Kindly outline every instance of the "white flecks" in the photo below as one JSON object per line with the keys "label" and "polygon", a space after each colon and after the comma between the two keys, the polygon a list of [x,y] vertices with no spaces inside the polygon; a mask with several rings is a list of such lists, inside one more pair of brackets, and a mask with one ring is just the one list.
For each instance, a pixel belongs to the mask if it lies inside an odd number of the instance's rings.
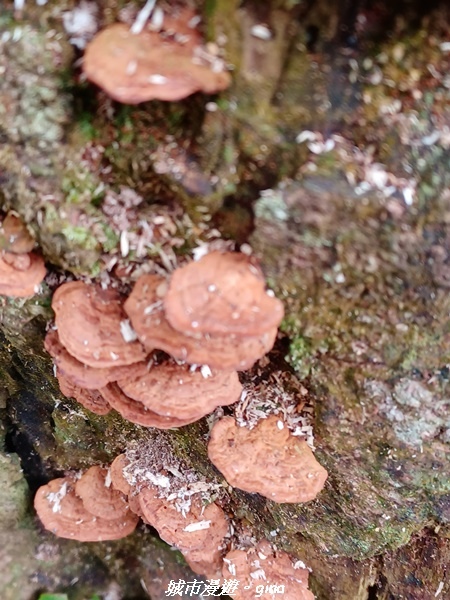
{"label": "white flecks", "polygon": [[275,296],[275,294],[273,290],[269,289],[267,291],[266,289],[266,294],[270,297],[274,298]]}
{"label": "white flecks", "polygon": [[197,321],[192,321],[191,323],[191,327],[194,328],[198,328],[199,324]]}
{"label": "white flecks", "polygon": [[200,367],[200,371],[203,377],[203,378],[207,379],[207,378],[212,376],[212,372],[209,366],[207,365],[203,365]]}
{"label": "white flecks", "polygon": [[120,237],[120,249],[122,257],[126,257],[128,254],[130,249],[128,236],[128,232],[126,231],[122,231]]}
{"label": "white flecks", "polygon": [[159,474],[155,474],[147,470],[144,477],[154,485],[165,488],[169,488],[170,486],[170,479],[166,476]]}
{"label": "white flecks", "polygon": [[65,496],[67,492],[68,485],[66,480],[61,487],[58,492],[53,492],[48,494],[47,497],[48,502],[53,505],[52,508],[52,512],[56,513],[61,511],[61,501]]}
{"label": "white flecks", "polygon": [[296,136],[296,142],[300,144],[301,143],[308,141],[315,141],[316,139],[316,133],[312,131],[308,130],[305,130],[301,132]]}
{"label": "white flecks", "polygon": [[250,573],[251,578],[256,580],[261,579],[266,580],[266,578],[265,571],[262,569],[258,569],[255,571]]}
{"label": "white flecks", "polygon": [[168,78],[160,74],[153,74],[148,77],[148,83],[150,83],[156,85],[163,85],[167,83],[168,79]]}
{"label": "white flecks", "polygon": [[98,29],[98,23],[97,19],[98,11],[98,7],[96,3],[82,0],[79,5],[75,7],[71,10],[67,11],[62,14],[63,27],[68,34],[70,43],[80,49],[84,49],[89,41],[94,37]]}
{"label": "white flecks", "polygon": [[232,576],[235,577],[236,575],[236,567],[234,563],[229,559],[224,558],[223,560],[227,565],[227,567]]}
{"label": "white flecks", "polygon": [[280,420],[278,420],[277,423],[277,427],[279,430],[283,430],[284,428],[284,423]]}
{"label": "white flecks", "polygon": [[210,285],[209,285],[207,289],[209,290],[207,291],[211,293],[216,291],[217,289],[216,285],[212,284]]}
{"label": "white flecks", "polygon": [[110,350],[110,355],[112,359],[116,361],[117,360],[119,359],[119,355],[111,351]]}
{"label": "white flecks", "polygon": [[125,342],[132,342],[136,340],[137,340],[137,335],[130,322],[129,319],[125,319],[127,320],[122,320],[120,323],[120,331],[123,338]]}
{"label": "white flecks", "polygon": [[108,468],[106,475],[104,484],[106,488],[110,488],[112,483],[111,472],[112,471]]}
{"label": "white flecks", "polygon": [[138,64],[136,60],[131,60],[127,65],[126,69],[125,71],[126,75],[131,76],[135,74],[136,73]]}
{"label": "white flecks", "polygon": [[215,112],[217,111],[219,107],[217,103],[212,101],[206,103],[205,108],[208,112]]}
{"label": "white flecks", "polygon": [[136,34],[141,33],[143,29],[153,10],[157,0],[148,0],[143,7],[139,12],[133,24],[130,29],[131,33]]}
{"label": "white flecks", "polygon": [[210,528],[211,522],[210,520],[203,520],[198,522],[192,523],[186,526],[183,530],[184,531],[188,532],[192,532],[204,530]]}
{"label": "white flecks", "polygon": [[440,581],[435,593],[434,596],[437,597],[440,595],[444,588],[444,582],[442,581]]}
{"label": "white flecks", "polygon": [[252,36],[265,41],[272,39],[272,33],[266,24],[256,24],[251,27],[250,31]]}
{"label": "white flecks", "polygon": [[154,31],[158,31],[162,28],[164,21],[164,12],[161,7],[156,7],[151,18],[150,24],[150,28]]}

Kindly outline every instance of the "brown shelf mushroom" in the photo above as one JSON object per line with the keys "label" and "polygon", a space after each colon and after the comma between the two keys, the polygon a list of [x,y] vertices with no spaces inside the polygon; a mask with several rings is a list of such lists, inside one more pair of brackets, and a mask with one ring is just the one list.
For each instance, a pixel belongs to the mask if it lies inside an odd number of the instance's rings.
{"label": "brown shelf mushroom", "polygon": [[285,600],[314,600],[314,595],[308,589],[308,580],[309,574],[307,569],[300,567],[296,568],[288,554],[282,551],[274,551],[268,542],[263,540],[256,547],[249,550],[233,550],[225,556],[222,571],[224,578],[239,580],[239,586],[236,592],[230,595],[235,600],[252,600],[256,597],[266,600],[273,600],[273,598],[281,597]]}
{"label": "brown shelf mushroom", "polygon": [[113,488],[110,481],[108,487],[107,482],[108,469],[98,466],[93,466],[89,468],[75,484],[75,493],[82,501],[85,508],[93,515],[99,517],[109,520],[113,519],[125,518],[129,513],[129,508],[126,496],[120,491]]}
{"label": "brown shelf mushroom", "polygon": [[23,254],[16,254],[5,252],[0,253],[0,295],[12,297],[27,297],[32,296],[37,293],[38,289],[46,274],[46,270],[43,258],[33,253]]}
{"label": "brown shelf mushroom", "polygon": [[277,333],[277,326],[258,336],[214,335],[206,335],[198,334],[194,337],[175,330],[170,324],[165,316],[163,304],[163,299],[167,289],[167,284],[162,276],[145,274],[140,277],[136,283],[132,292],[124,304],[124,308],[141,343],[149,350],[155,348],[165,351],[176,359],[185,361],[190,364],[206,364],[213,368],[227,370],[245,370],[251,368],[255,362],[267,353],[273,346]]}
{"label": "brown shelf mushroom", "polygon": [[252,258],[240,253],[213,251],[198,260],[176,270],[172,275],[164,301],[165,314],[172,327],[186,334],[193,335],[197,334],[249,336],[259,336],[279,326],[284,314],[282,303],[265,290],[265,282],[261,271]]}
{"label": "brown shelf mushroom", "polygon": [[11,212],[3,219],[3,220],[0,226],[0,249],[10,253],[26,255],[34,250],[35,242],[28,229],[19,216]]}
{"label": "brown shelf mushroom", "polygon": [[147,352],[138,341],[127,342],[122,335],[120,325],[126,319],[120,296],[115,290],[111,289],[104,290],[98,286],[86,284],[80,281],[76,281],[62,284],[54,294],[52,302],[59,339],[62,344],[71,355],[84,364],[97,368],[108,368],[134,364],[144,360]]}
{"label": "brown shelf mushroom", "polygon": [[226,417],[216,422],[212,429],[208,449],[208,454],[211,461],[222,473],[229,484],[245,491],[260,494],[276,502],[307,502],[314,499],[323,487],[327,477],[327,471],[319,464],[305,441],[292,435],[284,423],[277,417],[273,415],[260,421],[252,430],[238,426],[233,417]]}
{"label": "brown shelf mushroom", "polygon": [[[83,477],[77,482],[76,478],[71,476],[56,479],[39,488],[35,496],[34,505],[37,513],[45,528],[60,537],[86,542],[91,541],[102,541],[119,539],[128,535],[134,531],[138,521],[138,516],[128,510],[124,513],[121,507],[117,512],[111,511],[107,518],[94,515],[87,509],[84,502],[77,494],[75,489]],[[108,488],[104,487],[107,494],[109,494]]]}
{"label": "brown shelf mushroom", "polygon": [[117,384],[128,397],[143,404],[146,408],[160,415],[181,420],[197,420],[214,410],[219,406],[232,404],[238,400],[243,390],[236,372],[222,371],[209,371],[208,376],[204,376],[201,370],[192,371],[188,365],[180,365],[170,359],[159,364],[153,365],[150,370],[133,379],[128,378],[117,381]]}
{"label": "brown shelf mushroom", "polygon": [[66,396],[75,399],[87,409],[94,413],[101,415],[105,415],[109,413],[111,409],[109,404],[98,390],[90,390],[82,388],[74,384],[71,379],[66,376],[62,373],[58,372],[57,377],[61,392]]}
{"label": "brown shelf mushroom", "polygon": [[173,101],[180,100],[198,91],[210,94],[220,91],[228,87],[230,83],[230,75],[221,68],[217,70],[197,57],[191,44],[184,44],[165,38],[157,32],[143,31],[136,35],[124,24],[116,23],[101,31],[87,46],[83,62],[83,69],[86,77],[107,92],[114,99],[127,104],[135,104],[154,99]]}
{"label": "brown shelf mushroom", "polygon": [[129,365],[100,368],[92,367],[81,362],[71,355],[64,347],[59,340],[58,331],[50,329],[47,333],[44,343],[44,347],[52,357],[53,361],[57,368],[57,373],[61,373],[76,386],[90,390],[96,390],[107,385],[107,384],[125,376],[134,377],[147,369],[147,363],[143,361]]}
{"label": "brown shelf mushroom", "polygon": [[114,409],[124,418],[134,423],[147,427],[153,427],[163,429],[168,429],[183,426],[193,422],[198,419],[178,419],[174,417],[168,417],[160,415],[144,406],[141,402],[131,399],[121,390],[117,384],[113,383],[105,387],[100,389],[100,392],[110,405]]}
{"label": "brown shelf mushroom", "polygon": [[162,539],[168,543],[177,547],[187,558],[190,564],[196,568],[196,572],[200,574],[217,571],[221,562],[222,551],[225,539],[228,533],[228,523],[224,511],[214,502],[204,506],[198,497],[193,497],[189,512],[185,515],[178,511],[173,503],[158,497],[156,486],[148,486],[139,492],[138,497],[144,520],[156,529]]}

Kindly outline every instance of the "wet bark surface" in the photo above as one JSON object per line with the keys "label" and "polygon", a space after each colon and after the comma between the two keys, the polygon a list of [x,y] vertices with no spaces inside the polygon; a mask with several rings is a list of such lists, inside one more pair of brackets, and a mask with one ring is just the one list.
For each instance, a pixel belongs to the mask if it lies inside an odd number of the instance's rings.
{"label": "wet bark surface", "polygon": [[[318,600],[446,598],[448,581],[450,503],[449,332],[449,150],[450,144],[448,12],[442,5],[430,6],[427,14],[408,1],[397,14],[381,3],[270,2],[261,14],[260,3],[217,1],[199,4],[205,34],[234,67],[232,88],[215,98],[196,95],[178,103],[151,102],[132,107],[120,105],[80,77],[79,52],[71,46],[60,19],[75,3],[54,1],[40,8],[30,1],[20,16],[8,1],[0,12],[0,199],[2,213],[16,210],[35,236],[50,271],[39,294],[27,300],[0,299],[0,403],[2,452],[0,456],[0,587],[3,599],[28,600],[43,592],[65,592],[71,598],[163,598],[168,581],[194,577],[179,557],[142,525],[136,533],[120,542],[83,545],[44,534],[32,511],[30,499],[39,485],[67,470],[108,463],[131,442],[146,445],[150,436],[161,435],[176,455],[211,481],[223,482],[206,455],[207,421],[158,435],[122,420],[118,415],[96,416],[61,394],[42,340],[51,317],[51,294],[61,282],[75,278],[118,283],[128,292],[144,264],[170,270],[179,258],[221,234],[234,249],[248,242],[260,259],[271,287],[285,303],[286,314],[275,350],[255,369],[241,376],[248,388],[278,372],[283,383],[294,376],[306,391],[312,408],[316,458],[329,470],[329,480],[317,500],[303,505],[277,504],[243,491],[226,489],[226,507],[235,522],[249,527],[256,538],[267,537],[311,568],[310,585]],[[115,21],[126,3],[105,1],[99,6],[99,27]],[[267,25],[268,40],[251,34],[253,25]],[[157,228],[149,239],[140,223],[156,220]],[[133,190],[141,199],[135,202],[123,188]],[[128,253],[123,248],[123,232],[127,231]]]}

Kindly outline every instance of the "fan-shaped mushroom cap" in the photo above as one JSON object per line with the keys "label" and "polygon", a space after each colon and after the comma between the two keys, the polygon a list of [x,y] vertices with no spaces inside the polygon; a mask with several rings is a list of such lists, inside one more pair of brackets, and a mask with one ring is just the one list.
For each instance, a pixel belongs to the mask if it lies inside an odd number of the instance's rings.
{"label": "fan-shaped mushroom cap", "polygon": [[[314,499],[323,487],[327,476],[327,471],[319,464],[305,441],[293,436],[279,418],[273,415],[261,421],[251,430],[238,426],[232,417],[225,417],[217,422],[212,429],[208,449],[208,454],[211,461],[222,473],[227,481],[233,486],[251,493],[257,492],[276,502],[306,502]],[[278,423],[282,425],[281,430]]]}
{"label": "fan-shaped mushroom cap", "polygon": [[122,417],[134,423],[147,427],[153,427],[162,429],[166,429],[183,426],[193,422],[198,419],[178,419],[174,417],[170,417],[162,416],[144,406],[141,402],[136,401],[129,397],[121,390],[117,384],[113,383],[105,387],[100,389],[101,394],[109,403],[111,407],[121,414]]}
{"label": "fan-shaped mushroom cap", "polygon": [[87,409],[94,413],[101,415],[105,415],[110,412],[111,408],[108,402],[106,401],[98,390],[90,390],[82,388],[73,383],[70,378],[58,371],[57,377],[61,392],[66,396],[74,398]]}
{"label": "fan-shaped mushroom cap", "polygon": [[139,362],[145,359],[146,351],[138,341],[126,342],[121,334],[120,323],[126,318],[122,308],[120,295],[113,289],[103,290],[97,286],[86,284],[80,281],[75,281],[61,285],[54,294],[52,302],[52,307],[55,313],[55,321],[58,331],[59,340],[70,354],[83,363],[96,368],[116,367]]}
{"label": "fan-shaped mushroom cap", "polygon": [[98,368],[92,367],[81,362],[71,355],[64,347],[59,340],[58,332],[55,330],[49,330],[44,341],[44,346],[47,351],[52,357],[58,373],[61,373],[75,385],[83,388],[95,390],[105,386],[109,383],[126,376],[133,377],[137,376],[147,368],[147,363],[143,361],[129,365],[114,367]]}
{"label": "fan-shaped mushroom cap", "polygon": [[259,336],[278,327],[284,314],[282,303],[267,292],[261,271],[252,258],[240,253],[214,251],[195,261],[174,271],[170,281],[169,287],[164,299],[164,306],[167,319],[174,329],[190,335],[200,333],[215,335],[234,334],[238,336]]}
{"label": "fan-shaped mushroom cap", "polygon": [[0,294],[12,297],[24,297],[33,296],[37,291],[46,274],[46,268],[42,257],[32,253],[20,255],[4,252],[0,254]]}
{"label": "fan-shaped mushroom cap", "polygon": [[3,220],[0,226],[0,248],[8,252],[16,254],[25,254],[30,253],[33,249],[36,242],[21,219],[16,215],[10,212]]}
{"label": "fan-shaped mushroom cap", "polygon": [[123,470],[129,463],[127,459],[125,454],[120,454],[115,458],[110,466],[110,475],[112,486],[127,496],[131,494],[131,486],[123,474]]}
{"label": "fan-shaped mushroom cap", "polygon": [[87,470],[75,484],[75,492],[77,496],[81,498],[84,506],[91,514],[108,520],[122,518],[126,517],[130,511],[127,501],[126,496],[120,491],[113,488],[110,481],[107,488],[107,478],[108,470],[99,466],[92,466]]}
{"label": "fan-shaped mushroom cap", "polygon": [[[285,600],[314,600],[314,595],[308,589],[308,569],[295,567],[287,553],[280,551],[273,551],[268,541],[261,541],[256,548],[248,551],[242,550],[233,550],[227,554],[224,560],[222,573],[225,578],[237,579],[240,583],[237,591],[230,596],[236,600],[253,600],[256,596],[256,587],[260,585],[270,588],[257,596],[263,600],[272,600],[276,597],[281,597]],[[284,586],[283,591],[270,591],[272,585],[272,590],[278,586]]]}
{"label": "fan-shaped mushroom cap", "polygon": [[60,537],[86,542],[91,541],[102,541],[119,539],[128,535],[134,531],[138,521],[138,517],[130,512],[112,519],[107,519],[95,516],[86,509],[81,499],[75,494],[75,477],[63,477],[51,481],[46,485],[40,487],[35,496],[34,505],[37,513],[45,528]]}
{"label": "fan-shaped mushroom cap", "polygon": [[153,365],[150,370],[133,379],[128,378],[116,381],[118,385],[127,396],[141,403],[147,408],[162,416],[185,420],[198,419],[211,412],[219,406],[232,404],[238,400],[243,390],[236,372],[222,371],[211,371],[208,377],[203,376],[201,370],[192,371],[188,365],[180,365],[170,359],[162,363]]}
{"label": "fan-shaped mushroom cap", "polygon": [[223,543],[228,531],[228,523],[224,511],[214,502],[204,507],[198,497],[193,497],[190,510],[185,516],[177,510],[174,504],[163,498],[158,498],[156,486],[149,486],[141,490],[138,495],[140,506],[145,520],[157,530],[161,538],[168,543],[177,547],[183,552],[189,552],[190,560],[199,562],[208,559],[214,562],[220,554]]}
{"label": "fan-shaped mushroom cap", "polygon": [[135,104],[153,99],[176,101],[184,98],[195,92],[215,93],[228,87],[231,76],[223,70],[217,71],[194,60],[192,47],[164,39],[159,33],[144,31],[136,35],[125,25],[116,23],[101,31],[87,46],[83,62],[83,69],[86,76],[109,94],[114,99],[127,104]]}
{"label": "fan-shaped mushroom cap", "polygon": [[251,368],[256,361],[267,353],[273,346],[277,333],[277,326],[259,336],[251,336],[245,337],[233,335],[186,335],[174,329],[167,320],[164,313],[163,300],[167,287],[165,280],[162,276],[145,274],[139,278],[124,305],[124,309],[128,316],[142,344],[149,349],[157,348],[166,352],[178,360],[183,360],[190,364],[206,364],[213,368],[225,370],[245,370]]}

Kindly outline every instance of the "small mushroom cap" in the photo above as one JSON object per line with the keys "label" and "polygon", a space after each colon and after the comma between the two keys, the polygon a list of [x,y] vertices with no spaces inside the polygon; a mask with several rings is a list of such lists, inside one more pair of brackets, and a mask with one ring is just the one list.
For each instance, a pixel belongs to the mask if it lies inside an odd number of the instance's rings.
{"label": "small mushroom cap", "polygon": [[61,285],[54,294],[52,302],[59,339],[68,352],[82,363],[97,368],[115,367],[133,364],[144,360],[146,356],[146,351],[138,341],[126,342],[121,334],[120,323],[127,318],[123,311],[120,295],[113,289],[103,290],[97,286],[84,283],[79,280]]}
{"label": "small mushroom cap", "polygon": [[2,253],[0,256],[0,295],[12,297],[26,297],[33,296],[46,275],[46,268],[42,257],[32,253],[21,256],[7,253]]}
{"label": "small mushroom cap", "polygon": [[141,509],[146,521],[156,529],[162,539],[168,543],[177,547],[183,552],[188,551],[192,560],[200,561],[218,553],[228,532],[228,523],[224,511],[214,502],[204,506],[198,497],[193,497],[190,510],[185,516],[177,510],[174,504],[165,499],[157,498],[158,490],[154,485],[141,489],[138,495]]}
{"label": "small mushroom cap", "polygon": [[197,420],[201,417],[190,419],[178,419],[174,417],[170,417],[162,416],[147,408],[141,403],[130,398],[121,390],[117,384],[112,383],[100,390],[101,394],[109,403],[112,408],[121,414],[122,417],[131,422],[147,427],[153,427],[161,429],[167,429],[184,426]]}
{"label": "small mushroom cap", "polygon": [[108,520],[122,518],[126,517],[130,510],[125,495],[111,486],[107,487],[107,480],[108,470],[99,466],[93,466],[87,470],[75,484],[75,492],[77,496],[81,498],[84,506],[91,514]]}
{"label": "small mushroom cap", "polygon": [[92,367],[81,362],[71,355],[64,347],[59,340],[58,332],[55,330],[49,330],[44,341],[44,346],[47,351],[52,357],[57,368],[58,374],[62,374],[75,385],[86,389],[96,390],[105,386],[109,383],[126,376],[133,377],[138,375],[147,368],[145,361],[128,365],[115,367],[99,368]]}
{"label": "small mushroom cap", "polygon": [[[287,600],[314,600],[314,595],[308,589],[308,570],[303,568],[295,568],[288,554],[281,551],[273,551],[269,543],[264,540],[258,544],[255,548],[248,551],[242,550],[233,550],[225,556],[222,571],[224,578],[230,578],[239,580],[240,584],[237,591],[230,596],[236,600],[254,600],[257,585],[279,586],[284,584],[284,591],[280,597]],[[273,600],[275,594],[269,591],[265,591],[259,596],[263,600]]]}
{"label": "small mushroom cap", "polygon": [[33,249],[36,242],[21,219],[16,215],[10,212],[4,219],[0,226],[0,248],[8,252],[18,254],[25,254],[30,253]]}
{"label": "small mushroom cap", "polygon": [[220,470],[227,481],[233,486],[251,493],[258,493],[276,502],[307,502],[314,499],[323,487],[327,477],[327,471],[318,463],[306,442],[292,435],[285,424],[281,430],[278,426],[279,418],[273,415],[261,421],[251,430],[238,426],[232,417],[224,417],[213,426],[208,447],[208,455],[213,464]]}
{"label": "small mushroom cap", "polygon": [[123,473],[124,468],[128,466],[129,462],[125,454],[120,454],[115,458],[110,466],[110,475],[112,486],[127,496],[131,494],[131,486],[125,477]]}
{"label": "small mushroom cap", "polygon": [[215,335],[259,336],[278,327],[283,317],[284,312],[282,302],[267,293],[261,271],[252,258],[240,253],[214,251],[174,271],[170,281],[169,287],[164,299],[164,306],[167,319],[176,330],[192,335],[200,333]]}
{"label": "small mushroom cap", "polygon": [[251,368],[255,362],[272,349],[277,334],[277,326],[259,336],[250,336],[246,337],[231,335],[204,335],[198,334],[194,337],[175,330],[170,324],[165,316],[163,304],[163,298],[167,288],[165,280],[162,276],[145,274],[139,278],[125,303],[124,308],[141,343],[149,350],[157,348],[166,352],[176,359],[185,361],[190,364],[207,364],[212,368],[224,370],[245,370]]}
{"label": "small mushroom cap", "polygon": [[75,493],[75,479],[71,477],[63,477],[51,481],[38,489],[34,502],[35,509],[44,527],[59,537],[86,542],[90,541],[94,542],[119,539],[128,535],[134,531],[138,521],[138,517],[130,512],[126,515],[113,520],[95,516],[86,510],[82,500]]}
{"label": "small mushroom cap", "polygon": [[150,370],[132,380],[128,379],[118,380],[117,384],[126,395],[134,400],[141,402],[144,406],[162,416],[176,418],[182,420],[198,419],[211,412],[219,406],[232,404],[238,400],[243,390],[236,372],[220,371],[211,371],[210,376],[204,377],[201,370],[192,371],[188,365],[180,365],[170,359],[162,363],[152,366]]}
{"label": "small mushroom cap", "polygon": [[104,90],[114,99],[127,104],[135,104],[154,99],[170,101],[177,101],[199,91],[211,94],[227,88],[230,83],[230,74],[221,70],[217,72],[208,66],[195,62],[192,47],[165,40],[159,33],[144,31],[134,35],[125,24],[116,23],[101,31],[87,46],[83,62],[83,69],[86,77]]}
{"label": "small mushroom cap", "polygon": [[71,379],[59,371],[57,377],[61,392],[67,397],[74,398],[87,409],[96,414],[101,415],[105,415],[110,412],[111,408],[108,402],[106,401],[98,390],[90,390],[82,388],[73,383]]}

